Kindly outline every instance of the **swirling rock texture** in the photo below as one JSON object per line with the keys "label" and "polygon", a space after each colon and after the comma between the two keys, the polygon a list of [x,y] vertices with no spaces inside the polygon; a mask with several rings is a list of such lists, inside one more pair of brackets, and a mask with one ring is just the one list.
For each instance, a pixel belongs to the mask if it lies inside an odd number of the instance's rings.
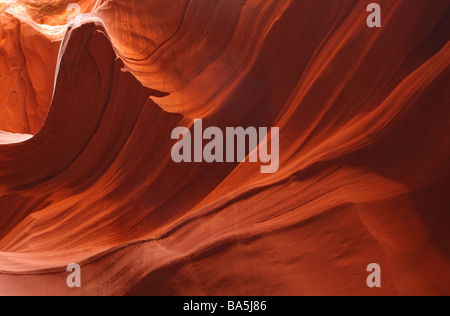
{"label": "swirling rock texture", "polygon": [[[382,28],[368,28],[366,6],[372,1],[260,0],[124,0],[78,1],[83,13],[66,25],[68,1],[2,1],[0,8],[0,210],[0,295],[442,295],[450,295],[450,102],[450,2],[446,0],[382,0]],[[280,170],[273,174],[261,174],[257,163],[173,163],[171,132],[177,126],[191,126],[194,118],[202,118],[206,126],[280,126]],[[366,266],[377,262],[382,268],[382,288],[368,288]],[[82,288],[67,288],[67,264],[81,264]]]}

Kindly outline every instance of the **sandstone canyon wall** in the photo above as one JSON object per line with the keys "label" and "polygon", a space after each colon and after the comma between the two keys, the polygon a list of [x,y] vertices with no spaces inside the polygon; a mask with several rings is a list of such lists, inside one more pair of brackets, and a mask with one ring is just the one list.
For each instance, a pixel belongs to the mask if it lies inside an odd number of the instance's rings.
{"label": "sandstone canyon wall", "polygon": [[[67,5],[76,1],[20,0],[14,4],[0,0],[0,295],[450,295],[450,11],[449,0],[379,0],[383,10],[382,28],[371,29],[366,26],[368,0],[143,0],[77,1],[83,14],[68,22]],[[202,118],[205,126],[276,126],[280,128],[280,168],[275,174],[261,174],[257,163],[176,163],[171,160],[172,130],[178,126],[191,126],[196,118]],[[383,268],[383,287],[376,289],[366,287],[367,265],[374,262]],[[78,263],[82,270],[82,288],[67,288],[67,264]]]}

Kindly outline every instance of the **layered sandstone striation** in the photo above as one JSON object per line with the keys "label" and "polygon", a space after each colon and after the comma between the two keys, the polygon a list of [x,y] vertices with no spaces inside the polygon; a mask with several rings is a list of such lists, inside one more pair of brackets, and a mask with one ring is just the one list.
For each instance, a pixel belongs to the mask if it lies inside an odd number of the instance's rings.
{"label": "layered sandstone striation", "polygon": [[[0,131],[0,234],[0,294],[131,295],[229,295],[316,294],[417,295],[450,294],[450,198],[450,104],[450,3],[446,0],[383,0],[383,27],[375,30],[367,27],[365,1],[267,0],[146,0],[116,0],[112,1],[79,1],[84,13],[67,24],[66,0],[44,5],[44,1],[21,1],[0,11]],[[280,126],[280,168],[276,174],[261,174],[257,163],[209,163],[175,164],[171,159],[171,131],[178,126],[191,126],[195,118],[202,118],[206,126]],[[376,262],[383,268],[383,288],[366,288],[367,265]],[[82,265],[82,288],[66,287],[67,265],[74,262]]]}

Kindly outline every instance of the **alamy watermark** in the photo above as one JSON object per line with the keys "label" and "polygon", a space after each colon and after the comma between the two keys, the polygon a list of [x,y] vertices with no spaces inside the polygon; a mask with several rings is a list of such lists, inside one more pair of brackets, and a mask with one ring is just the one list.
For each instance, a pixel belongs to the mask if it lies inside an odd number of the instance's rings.
{"label": "alamy watermark", "polygon": [[368,16],[366,20],[367,26],[371,28],[380,28],[381,26],[381,6],[377,3],[370,3],[367,7],[367,12],[371,12]]}
{"label": "alamy watermark", "polygon": [[371,288],[381,288],[381,266],[376,263],[372,263],[368,265],[366,270],[367,272],[371,272],[366,281],[368,287]]}
{"label": "alamy watermark", "polygon": [[[192,136],[190,129],[186,127],[176,127],[172,132],[172,139],[180,140],[173,147],[171,152],[172,160],[177,163],[186,162],[193,162],[222,163],[243,162],[247,161],[248,156],[248,162],[256,163],[259,160],[263,165],[260,167],[261,173],[274,173],[278,171],[279,167],[279,127],[272,127],[270,130],[266,127],[249,127],[245,129],[242,127],[226,127],[225,132],[225,136],[221,129],[217,127],[208,127],[203,132],[203,121],[197,118],[194,123]],[[207,143],[203,149],[203,141],[207,141]],[[270,153],[268,149],[270,142]]]}
{"label": "alamy watermark", "polygon": [[80,288],[81,286],[81,268],[79,264],[76,263],[72,263],[68,265],[66,270],[67,272],[71,272],[69,276],[67,277],[66,282],[67,286],[70,288]]}
{"label": "alamy watermark", "polygon": [[78,16],[81,12],[82,11],[80,5],[77,3],[70,3],[67,7],[66,11],[68,12],[72,12],[68,15],[67,19],[67,23],[70,23],[71,20]]}

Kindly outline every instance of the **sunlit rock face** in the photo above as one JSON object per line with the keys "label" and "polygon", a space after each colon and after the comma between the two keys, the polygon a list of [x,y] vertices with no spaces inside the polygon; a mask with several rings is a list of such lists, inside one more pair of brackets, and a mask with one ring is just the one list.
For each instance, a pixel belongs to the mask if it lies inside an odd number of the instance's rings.
{"label": "sunlit rock face", "polygon": [[[1,15],[0,28],[0,130],[11,132],[35,134],[39,131],[47,115],[53,93],[55,73],[61,39],[72,16],[76,13],[90,12],[99,5],[100,1],[47,1],[20,0],[18,1],[0,1],[0,11]],[[75,3],[79,5],[79,10],[75,7],[69,7]]]}
{"label": "sunlit rock face", "polygon": [[[67,24],[67,19],[73,15],[74,11],[78,14],[83,13],[89,13],[97,8],[106,1],[98,0],[91,1],[89,0],[2,0],[0,4],[5,8],[2,9],[14,14],[28,16],[31,21],[39,24],[51,26],[63,25]],[[77,5],[78,5],[80,10],[79,11],[71,9]]]}
{"label": "sunlit rock face", "polygon": [[35,30],[27,24],[6,13],[1,15],[0,26],[0,122],[0,129],[11,132],[28,133],[36,133],[40,128],[48,112],[52,95],[57,56],[60,42],[51,42],[43,35]]}
{"label": "sunlit rock face", "polygon": [[[219,0],[11,1],[0,0],[0,294],[87,295],[284,295],[389,295],[450,294],[450,201],[448,197],[450,186],[450,84],[450,5],[449,1],[382,0],[382,28],[367,28],[366,2],[357,0]],[[173,128],[192,125],[200,117],[205,126],[275,126],[280,128],[280,164],[277,173],[261,175],[259,163],[175,163],[171,158]],[[366,266],[377,262],[382,268],[382,288],[368,288]],[[66,267],[73,262],[81,265],[82,287],[68,288]]]}

